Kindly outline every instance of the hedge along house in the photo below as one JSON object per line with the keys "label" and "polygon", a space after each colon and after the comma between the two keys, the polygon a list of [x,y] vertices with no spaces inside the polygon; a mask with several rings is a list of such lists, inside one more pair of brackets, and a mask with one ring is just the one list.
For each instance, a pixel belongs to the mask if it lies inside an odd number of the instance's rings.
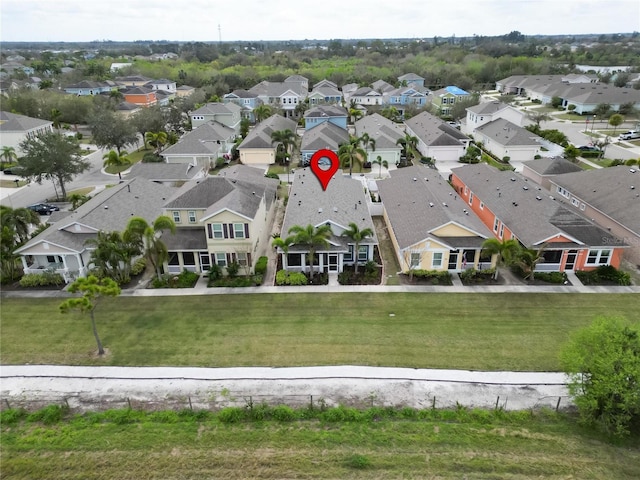
{"label": "hedge along house", "polygon": [[[353,265],[357,260],[360,265],[374,259],[374,248],[378,243],[372,219],[368,209],[363,183],[358,179],[343,175],[341,170],[337,171],[329,182],[326,191],[323,191],[319,181],[309,168],[296,169],[293,185],[291,189],[281,232],[281,239],[288,237],[290,228],[297,225],[304,228],[310,225],[314,226],[329,225],[332,231],[328,247],[317,249],[313,266],[315,272],[341,273],[346,265]],[[289,271],[309,272],[310,268],[307,256],[309,250],[307,246],[294,244],[289,246],[288,251],[278,250],[282,257],[282,268]],[[355,223],[361,231],[369,227],[375,234],[366,238],[359,244],[359,250],[355,252],[355,246],[352,240],[342,235],[349,227],[349,223]]]}
{"label": "hedge along house", "polygon": [[278,180],[266,178],[261,170],[242,165],[238,165],[223,170],[219,175],[193,180],[187,183],[164,204],[163,214],[173,219],[176,225],[176,234],[165,234],[162,239],[169,251],[169,258],[164,270],[173,274],[186,270],[200,273],[209,270],[213,264],[218,265],[224,274],[229,263],[237,263],[240,267],[239,274],[251,274],[258,258],[270,248],[269,236],[274,217]]}
{"label": "hedge along house", "polygon": [[500,171],[485,164],[476,164],[454,169],[451,176],[451,182],[457,193],[491,231],[496,239],[503,241],[514,238],[527,248],[536,249],[544,248],[543,254],[544,260],[535,267],[537,272],[588,270],[604,265],[619,267],[623,251],[626,247],[613,235],[570,209],[535,183],[514,172]]}
{"label": "hedge along house", "polygon": [[491,238],[491,232],[476,215],[471,212],[468,205],[449,185],[437,171],[420,166],[413,166],[392,171],[389,178],[377,182],[384,209],[383,215],[398,261],[403,272],[416,269],[458,272],[472,268],[480,270],[495,267],[495,258],[482,253],[482,245],[487,238]]}
{"label": "hedge along house", "polygon": [[52,271],[61,275],[67,284],[73,282],[76,278],[86,276],[91,268],[91,257],[92,247],[86,244],[87,240],[96,238],[98,232],[124,231],[130,219],[135,216],[144,218],[148,223],[152,223],[162,212],[161,206],[177,189],[141,178],[134,178],[104,190],[72,212],[55,212],[51,217],[54,223],[15,251],[20,256],[25,274],[41,274],[45,271]]}

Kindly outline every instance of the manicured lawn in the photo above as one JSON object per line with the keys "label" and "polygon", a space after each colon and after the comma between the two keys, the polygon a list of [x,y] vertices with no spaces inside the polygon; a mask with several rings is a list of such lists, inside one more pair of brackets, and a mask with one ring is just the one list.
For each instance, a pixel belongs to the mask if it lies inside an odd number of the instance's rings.
{"label": "manicured lawn", "polygon": [[58,314],[60,299],[2,298],[2,333],[0,343],[0,359],[3,364],[68,364],[212,366],[286,366],[339,364],[491,370],[558,371],[558,349],[572,331],[590,323],[597,315],[616,315],[635,321],[640,320],[637,298],[629,294],[502,294],[346,293],[342,294],[254,294],[143,298],[123,297],[105,300],[96,311],[98,328],[104,344],[112,353],[100,361],[91,357],[95,347],[88,316],[77,313]]}

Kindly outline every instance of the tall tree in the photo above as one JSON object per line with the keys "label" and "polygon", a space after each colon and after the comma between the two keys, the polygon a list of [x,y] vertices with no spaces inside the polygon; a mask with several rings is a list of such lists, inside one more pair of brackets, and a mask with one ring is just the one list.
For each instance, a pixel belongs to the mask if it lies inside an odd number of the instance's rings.
{"label": "tall tree", "polygon": [[376,164],[380,165],[379,166],[379,174],[378,178],[382,178],[381,175],[381,170],[383,166],[386,169],[388,169],[388,163],[386,160],[382,160],[381,156],[378,155],[376,159],[371,163]]}
{"label": "tall tree", "polygon": [[515,239],[503,240],[501,241],[495,238],[489,238],[483,242],[482,249],[491,255],[497,255],[495,273],[493,278],[498,279],[498,270],[500,266],[509,265],[514,261],[520,249],[520,245]]}
{"label": "tall tree", "polygon": [[561,349],[561,365],[570,378],[568,388],[578,408],[581,418],[585,423],[598,426],[607,433],[620,437],[640,433],[640,323],[631,324],[620,318],[599,317],[589,326],[575,332],[568,343]]}
{"label": "tall tree", "polygon": [[49,132],[25,139],[19,146],[25,154],[20,160],[20,166],[24,168],[23,176],[33,178],[36,182],[41,183],[43,179],[48,179],[58,183],[62,198],[66,198],[66,183],[72,180],[74,176],[87,170],[91,165],[80,156],[80,149],[75,139],[70,139],[57,132]]}
{"label": "tall tree", "polygon": [[55,108],[52,108],[50,114],[50,120],[51,120],[53,124],[52,125],[54,129],[59,129],[61,125],[61,119],[63,115],[61,111]]}
{"label": "tall tree", "polygon": [[547,121],[551,120],[551,116],[548,114],[544,112],[533,111],[529,111],[526,116],[530,120],[534,123],[538,130],[539,128],[540,130],[540,124]]}
{"label": "tall tree", "polygon": [[349,174],[351,177],[353,170],[353,164],[356,163],[359,165],[359,171],[362,171],[362,167],[366,153],[359,145],[359,139],[355,137],[351,137],[350,141],[340,146],[338,152],[338,157],[342,166],[349,166]]}
{"label": "tall tree", "polygon": [[257,123],[259,123],[268,118],[272,115],[272,109],[270,105],[266,104],[262,104],[253,109],[253,114]]}
{"label": "tall tree", "polygon": [[13,233],[15,239],[18,244],[24,243],[28,240],[31,227],[40,225],[41,222],[40,217],[35,211],[27,208],[14,208],[0,204],[0,224],[4,227],[8,227]]}
{"label": "tall tree", "polygon": [[143,249],[145,255],[155,269],[158,280],[162,278],[162,267],[164,263],[168,258],[168,252],[166,246],[160,237],[165,231],[175,232],[176,226],[173,220],[166,216],[160,215],[150,226],[146,220],[140,217],[134,217],[130,219],[126,230],[126,234]]}
{"label": "tall tree", "polygon": [[166,122],[161,110],[159,106],[154,106],[141,109],[130,118],[130,121],[136,131],[143,139],[145,150],[147,147],[147,141],[145,136],[147,132],[156,132],[164,129]]}
{"label": "tall tree", "polygon": [[304,246],[306,246],[308,250],[307,259],[309,263],[311,280],[313,279],[314,271],[313,267],[316,253],[319,248],[327,248],[329,245],[328,239],[332,236],[332,231],[330,226],[325,224],[315,227],[310,224],[305,227],[297,225],[292,226],[287,233],[292,234],[291,240],[293,244]]}
{"label": "tall tree", "polygon": [[143,252],[142,251],[137,239],[126,233],[121,233],[117,231],[107,232],[99,231],[95,238],[87,240],[86,244],[92,249],[91,254],[91,263],[94,269],[100,278],[104,277],[108,277],[120,284],[124,284],[130,281],[130,277],[132,262],[133,258]]}
{"label": "tall tree", "polygon": [[272,144],[276,144],[276,148],[277,152],[276,156],[282,163],[286,162],[286,157],[291,153],[293,153],[293,149],[296,144],[296,134],[289,129],[284,129],[286,130],[274,131],[271,134]]}
{"label": "tall tree", "polygon": [[351,239],[354,243],[354,250],[353,254],[354,258],[354,270],[357,275],[358,269],[358,258],[359,248],[362,241],[374,235],[373,230],[369,228],[360,229],[356,223],[351,222],[348,229],[344,231],[342,235],[347,237]]}
{"label": "tall tree", "polygon": [[618,125],[619,127],[624,121],[624,117],[617,113],[612,115],[609,118],[609,124],[614,127],[613,137],[614,136],[615,136]]}
{"label": "tall tree", "polygon": [[162,147],[166,144],[168,140],[168,136],[166,132],[163,131],[151,132],[150,131],[145,133],[145,139],[148,143],[156,148],[156,152],[157,156],[162,151]]}
{"label": "tall tree", "polygon": [[108,167],[112,166],[118,168],[118,175],[120,180],[122,179],[120,167],[130,164],[126,150],[119,154],[116,150],[111,150],[102,156],[104,160],[103,165],[104,167]]}
{"label": "tall tree", "polygon": [[114,149],[119,153],[127,146],[136,144],[138,140],[135,130],[132,124],[115,113],[106,109],[101,109],[94,112],[90,117],[88,122],[91,130],[94,143],[99,147],[103,148]]}
{"label": "tall tree", "polygon": [[72,293],[81,293],[83,296],[68,299],[61,303],[59,307],[62,313],[67,313],[71,310],[79,310],[83,313],[88,312],[90,316],[93,334],[97,344],[99,355],[104,355],[105,352],[97,330],[95,315],[96,309],[103,297],[113,297],[118,296],[122,291],[115,281],[109,278],[98,279],[95,275],[78,279],[69,286],[68,291]]}
{"label": "tall tree", "polygon": [[18,158],[14,147],[10,146],[3,146],[1,150],[0,157],[1,161],[4,162],[10,163]]}
{"label": "tall tree", "polygon": [[410,133],[405,132],[405,137],[400,138],[396,141],[396,145],[400,145],[403,151],[404,155],[404,160],[401,160],[400,165],[404,166],[406,165],[410,165],[414,157],[417,150],[418,138],[409,134]]}
{"label": "tall tree", "polygon": [[543,254],[546,243],[539,248],[539,249],[521,248],[513,262],[520,267],[524,275],[524,279],[532,282],[534,279],[535,269],[538,264],[544,260]]}
{"label": "tall tree", "polygon": [[375,138],[369,136],[369,134],[365,132],[365,133],[358,138],[358,142],[364,147],[365,153],[365,157],[364,161],[368,161],[368,149],[370,145],[371,147],[372,152],[375,152],[376,147],[376,143]]}

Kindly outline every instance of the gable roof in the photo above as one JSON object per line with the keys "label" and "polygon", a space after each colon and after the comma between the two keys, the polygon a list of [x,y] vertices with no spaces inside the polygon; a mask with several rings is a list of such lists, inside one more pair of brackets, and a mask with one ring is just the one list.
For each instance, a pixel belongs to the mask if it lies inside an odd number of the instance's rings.
{"label": "gable roof", "polygon": [[215,102],[211,102],[202,106],[196,110],[191,112],[189,116],[198,115],[232,115],[241,111],[241,107],[232,102],[227,103]]}
{"label": "gable roof", "polygon": [[[572,194],[613,219],[630,230],[640,235],[640,209],[638,205],[640,201],[640,173],[636,167],[631,168],[621,165],[619,166],[564,174],[554,177],[551,182],[564,188]],[[563,199],[558,196],[559,201]]]}
{"label": "gable roof", "polygon": [[394,90],[394,86],[385,81],[380,79],[372,83],[371,86],[373,89],[382,93],[388,92],[392,90]]}
{"label": "gable roof", "polygon": [[408,128],[428,146],[463,146],[461,140],[468,139],[465,135],[439,118],[425,111],[405,121]]}
{"label": "gable roof", "polygon": [[431,93],[435,96],[440,96],[448,94],[451,94],[459,96],[469,95],[469,93],[463,90],[456,86],[448,86],[441,89],[437,90]]}
{"label": "gable roof", "polygon": [[527,167],[531,170],[541,175],[555,175],[583,171],[579,166],[561,157],[544,157],[539,159],[523,162],[523,166]]}
{"label": "gable roof", "polygon": [[231,92],[232,93],[225,94],[223,98],[233,98],[231,97],[240,98],[257,98],[257,94],[253,93],[250,92],[244,89],[237,89]]}
{"label": "gable roof", "polygon": [[225,209],[230,210],[250,219],[255,217],[263,197],[264,197],[268,209],[274,200],[279,181],[265,177],[262,171],[245,165],[238,165],[222,170],[219,175],[189,181],[174,194],[164,205],[164,209],[205,209],[204,218]]}
{"label": "gable roof", "polygon": [[452,169],[452,173],[461,179],[464,184],[482,201],[489,210],[507,226],[522,243],[528,247],[536,246],[559,235],[575,239],[577,243],[593,246],[613,245],[615,240],[613,236],[565,206],[535,184],[518,173],[498,170],[485,164],[476,164]]}
{"label": "gable roof", "polygon": [[254,129],[250,131],[242,142],[238,147],[238,149],[249,148],[265,148],[274,149],[275,147],[272,142],[271,135],[274,131],[280,131],[288,129],[295,133],[297,124],[295,121],[283,117],[278,114],[275,114],[259,123]]}
{"label": "gable roof", "polygon": [[369,228],[375,233],[371,241],[377,243],[374,226],[367,205],[362,181],[342,174],[341,169],[336,172],[327,186],[327,190],[323,191],[320,183],[309,167],[296,169],[282,227],[282,238],[286,237],[290,228],[295,225],[305,227],[310,224],[316,226],[329,222],[347,228],[352,221],[361,229]]}
{"label": "gable roof", "polygon": [[53,125],[51,121],[39,119],[4,111],[0,111],[0,132],[6,133],[11,132],[24,132],[39,128],[45,127]]}
{"label": "gable roof", "polygon": [[322,123],[306,131],[303,135],[300,150],[305,151],[313,150],[314,151],[325,148],[336,152],[339,146],[349,141],[349,135],[347,130],[330,122],[322,122]]}
{"label": "gable roof", "polygon": [[399,82],[400,81],[405,81],[408,83],[418,81],[422,81],[426,80],[422,77],[414,73],[408,73],[398,77]]}
{"label": "gable roof", "polygon": [[346,109],[342,107],[334,105],[322,105],[311,108],[304,113],[304,117],[307,118],[314,117],[312,118],[347,117],[348,115]]}
{"label": "gable roof", "polygon": [[356,133],[359,137],[366,133],[375,140],[376,150],[387,149],[402,149],[396,142],[399,138],[404,138],[405,134],[401,125],[397,124],[377,113],[365,116],[355,122]]}
{"label": "gable roof", "polygon": [[[380,196],[400,249],[405,249],[431,236],[436,239],[437,236],[429,233],[452,222],[468,230],[472,236],[462,238],[459,246],[477,246],[482,243],[482,239],[491,238],[492,234],[477,216],[470,211],[470,207],[450,186],[437,171],[421,166],[414,166],[391,171],[389,177],[377,182]],[[446,243],[451,239],[440,239]]]}
{"label": "gable roof", "polygon": [[330,87],[338,89],[337,88],[337,84],[325,78],[325,79],[322,80],[313,85],[314,89],[322,87]]}
{"label": "gable roof", "polygon": [[104,190],[71,213],[55,223],[17,250],[18,254],[36,244],[44,241],[56,245],[60,245],[78,252],[83,251],[86,240],[95,236],[89,233],[72,233],[74,224],[81,225],[90,231],[124,231],[132,216],[142,217],[150,223],[162,213],[161,207],[164,202],[176,189],[172,187],[152,182],[142,178],[134,178]]}
{"label": "gable roof", "polygon": [[535,134],[505,119],[497,119],[476,128],[475,132],[480,133],[501,145],[506,146],[525,146],[523,145],[539,146],[540,144],[536,139],[540,138]]}
{"label": "gable roof", "polygon": [[492,101],[490,102],[483,102],[471,107],[466,108],[467,111],[481,115],[491,115],[497,112],[509,107],[509,105],[499,101]]}
{"label": "gable roof", "polygon": [[351,94],[351,97],[362,96],[380,96],[382,95],[378,92],[369,87],[360,87]]}
{"label": "gable roof", "polygon": [[229,141],[234,137],[235,133],[233,129],[215,121],[211,121],[203,124],[191,131],[184,134],[177,143],[162,151],[161,154],[164,157],[172,155],[195,155],[199,154],[208,155],[215,155],[220,150],[222,142]]}
{"label": "gable roof", "polygon": [[259,96],[275,97],[279,97],[288,92],[290,92],[301,97],[305,97],[308,93],[307,89],[304,87],[303,83],[297,81],[283,82],[276,82],[262,81],[249,89],[248,91]]}

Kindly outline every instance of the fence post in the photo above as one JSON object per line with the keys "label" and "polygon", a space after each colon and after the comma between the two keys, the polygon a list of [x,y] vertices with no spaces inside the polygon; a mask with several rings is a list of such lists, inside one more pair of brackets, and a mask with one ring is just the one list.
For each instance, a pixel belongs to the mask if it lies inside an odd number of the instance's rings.
{"label": "fence post", "polygon": [[189,404],[190,409],[193,410],[193,408],[191,398],[189,394],[188,398]]}
{"label": "fence post", "polygon": [[4,400],[8,409],[11,409],[9,402],[7,398],[4,398]]}
{"label": "fence post", "polygon": [[313,410],[314,406],[313,408],[313,395],[310,395],[310,410]]}
{"label": "fence post", "polygon": [[495,410],[497,410],[499,405],[500,396],[498,396],[496,401]]}
{"label": "fence post", "polygon": [[556,412],[558,412],[561,401],[561,397],[559,396],[556,407]]}
{"label": "fence post", "polygon": [[128,408],[131,410],[131,402],[129,397],[127,397]]}
{"label": "fence post", "polygon": [[432,403],[432,409],[434,409],[435,411],[436,401],[436,396],[434,395]]}

